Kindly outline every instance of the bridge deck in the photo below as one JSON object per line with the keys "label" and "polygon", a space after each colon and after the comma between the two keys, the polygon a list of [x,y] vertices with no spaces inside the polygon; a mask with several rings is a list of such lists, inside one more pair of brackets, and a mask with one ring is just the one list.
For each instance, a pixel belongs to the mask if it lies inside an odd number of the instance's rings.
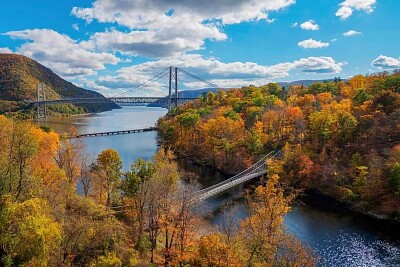
{"label": "bridge deck", "polygon": [[204,200],[212,197],[227,190],[245,182],[261,176],[265,174],[266,174],[266,169],[265,171],[261,171],[254,173],[249,174],[245,176],[241,177],[241,179],[230,181],[218,187],[208,190],[200,195],[199,196],[200,199]]}
{"label": "bridge deck", "polygon": [[267,160],[273,159],[280,151],[276,152],[272,151],[266,155],[257,162],[247,169],[240,173],[222,182],[217,184],[201,190],[195,193],[195,196],[200,199],[203,200],[210,198],[220,193],[236,186],[245,182],[261,176],[267,173],[267,163],[266,165]]}
{"label": "bridge deck", "polygon": [[53,100],[35,101],[30,101],[31,104],[36,105],[45,105],[68,104],[79,104],[102,103],[134,103],[141,104],[156,103],[165,104],[169,102],[173,102],[178,101],[179,103],[183,103],[197,99],[193,97],[177,97],[179,98],[171,97],[172,98],[164,97],[107,97],[109,98],[101,97],[96,98],[66,98]]}

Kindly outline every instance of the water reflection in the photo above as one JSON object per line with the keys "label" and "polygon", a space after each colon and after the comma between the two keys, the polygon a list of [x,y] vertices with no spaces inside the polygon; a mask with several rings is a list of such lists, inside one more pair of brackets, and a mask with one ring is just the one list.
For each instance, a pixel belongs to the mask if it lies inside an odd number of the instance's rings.
{"label": "water reflection", "polygon": [[[154,107],[132,106],[126,106],[121,109],[90,115],[59,118],[48,118],[47,125],[59,133],[68,133],[71,127],[75,127],[79,133],[90,133],[112,131],[138,129],[154,126],[158,119],[167,113],[166,109]],[[112,148],[118,151],[124,164],[124,170],[128,170],[131,164],[140,157],[146,160],[150,160],[158,149],[156,141],[157,132],[144,132],[134,134],[94,137],[82,139],[89,153],[95,157],[102,151],[109,148]]]}

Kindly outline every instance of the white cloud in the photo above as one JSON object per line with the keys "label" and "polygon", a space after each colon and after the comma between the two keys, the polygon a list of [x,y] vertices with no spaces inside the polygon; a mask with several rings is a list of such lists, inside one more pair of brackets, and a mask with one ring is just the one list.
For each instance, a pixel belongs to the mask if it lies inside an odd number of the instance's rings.
{"label": "white cloud", "polygon": [[342,19],[346,19],[352,15],[354,11],[359,11],[361,10],[370,13],[374,11],[376,0],[345,0],[344,2],[340,3],[340,7],[338,11],[336,12],[336,16],[340,17]]}
{"label": "white cloud", "polygon": [[316,21],[312,20],[309,20],[305,22],[300,25],[300,27],[304,30],[313,30],[311,31],[319,30],[319,25],[314,22]]}
{"label": "white cloud", "polygon": [[291,26],[293,28],[298,26],[298,22],[294,22]]}
{"label": "white cloud", "polygon": [[43,64],[62,76],[67,77],[71,77],[83,75],[89,75],[96,74],[96,70],[102,70],[106,68],[104,64],[116,64],[122,60],[113,55],[108,53],[99,53],[87,50],[78,42],[68,36],[49,29],[32,29],[34,30],[11,31],[4,34],[14,38],[29,41],[20,46],[16,52],[36,60]]}
{"label": "white cloud", "polygon": [[320,48],[324,47],[328,47],[329,45],[329,43],[315,40],[313,39],[307,39],[309,40],[305,40],[298,43],[298,47],[299,46],[306,49]]}
{"label": "white cloud", "polygon": [[343,35],[347,37],[356,35],[360,35],[361,33],[361,32],[353,30],[349,30],[349,31],[343,33]]}
{"label": "white cloud", "polygon": [[400,59],[395,58],[381,55],[375,59],[371,64],[374,67],[382,69],[395,69],[400,68]]}
{"label": "white cloud", "polygon": [[335,38],[330,40],[332,41],[330,42],[336,42],[338,40]]}
{"label": "white cloud", "polygon": [[[114,76],[104,76],[96,81],[96,85],[114,89],[120,92],[136,86],[141,83],[146,81],[162,70],[172,66],[176,66],[205,79],[206,79],[222,87],[238,87],[249,84],[264,84],[273,79],[285,77],[289,76],[289,72],[298,72],[316,74],[338,73],[341,72],[342,63],[337,63],[330,57],[314,57],[304,58],[291,62],[287,62],[269,66],[265,66],[252,62],[234,62],[226,63],[212,57],[206,58],[197,54],[189,54],[168,59],[163,59],[156,61],[147,62],[130,67],[124,67],[117,71],[118,74]],[[206,86],[182,74],[178,74],[181,88],[202,88]],[[146,91],[137,92],[139,94],[151,94],[155,91],[160,92],[163,85],[167,86],[168,74],[163,81],[159,81],[152,86]]]}
{"label": "white cloud", "polygon": [[106,52],[110,51],[115,52],[120,52],[128,55],[135,56],[139,55],[159,58],[171,56],[193,50],[203,49],[204,39],[212,37],[215,40],[225,40],[227,36],[215,28],[200,24],[189,24],[187,25],[182,25],[179,30],[167,32],[161,31],[144,31],[136,30],[125,33],[114,29],[96,33],[90,37],[90,41],[82,43],[85,47],[92,49],[97,49]]}
{"label": "white cloud", "polygon": [[76,31],[79,31],[79,27],[78,24],[72,24],[72,28]]}
{"label": "white cloud", "polygon": [[138,54],[153,57],[165,57],[189,51],[202,49],[205,40],[212,40],[219,41],[228,39],[222,29],[222,25],[240,23],[246,21],[256,21],[263,20],[271,24],[275,20],[268,17],[269,12],[276,11],[294,4],[296,0],[265,0],[261,1],[227,0],[222,1],[208,0],[201,1],[195,0],[180,1],[146,0],[129,1],[125,0],[96,0],[90,8],[74,7],[71,14],[90,23],[94,20],[103,23],[116,23],[121,26],[129,27],[130,31],[124,33],[113,30],[95,34],[91,40],[91,47],[97,47],[103,51],[117,51],[132,55]]}
{"label": "white cloud", "polygon": [[168,27],[175,25],[185,17],[187,22],[192,23],[202,22],[206,20],[220,20],[225,24],[236,24],[244,21],[263,20],[268,18],[268,12],[272,11],[276,11],[294,4],[296,0],[265,0],[261,1],[227,0],[223,1],[207,0],[200,1],[196,0],[178,1],[152,0],[139,0],[135,1],[117,0],[112,1],[106,0],[96,0],[90,8],[73,7],[71,13],[77,17],[84,19],[89,23],[95,19],[101,22],[115,22],[133,29],[144,28],[159,28],[164,25]]}
{"label": "white cloud", "polygon": [[0,47],[0,53],[9,53],[7,54],[13,53],[13,51],[7,47]]}

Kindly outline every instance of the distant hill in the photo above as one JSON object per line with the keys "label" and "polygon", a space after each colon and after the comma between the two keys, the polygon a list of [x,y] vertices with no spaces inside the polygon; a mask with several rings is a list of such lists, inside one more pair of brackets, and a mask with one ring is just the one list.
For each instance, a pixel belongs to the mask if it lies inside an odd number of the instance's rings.
{"label": "distant hill", "polygon": [[[278,83],[281,87],[294,86],[299,85],[303,85],[307,87],[312,84],[314,83],[321,82],[331,82],[335,80],[336,79],[327,79],[323,80],[301,80],[289,82],[278,82]],[[341,79],[341,81],[347,81],[342,79]]]}
{"label": "distant hill", "polygon": [[[36,88],[39,83],[44,83],[46,86],[46,95],[47,99],[71,98],[86,97],[104,97],[96,92],[84,89],[76,86],[60,77],[52,71],[35,61],[25,56],[13,54],[4,54],[0,53],[0,114],[9,111],[16,111],[22,108],[26,108],[26,100],[36,100]],[[50,107],[54,113],[70,113],[99,112],[118,108],[118,105],[112,104],[81,104],[79,105],[67,105]]]}
{"label": "distant hill", "polygon": [[[196,98],[200,96],[205,92],[206,93],[211,92],[215,93],[219,90],[229,90],[234,88],[223,88],[219,89],[213,88],[203,88],[201,89],[194,89],[184,90],[179,92],[179,97],[192,97]],[[336,79],[326,79],[324,80],[299,80],[291,82],[276,82],[282,87],[299,86],[303,85],[306,87],[314,83],[321,82],[331,82],[335,80]],[[166,105],[162,103],[158,103],[157,102],[147,105],[149,106],[166,107]],[[172,94],[172,97],[175,97],[175,94]],[[347,81],[342,79],[341,81]]]}
{"label": "distant hill", "polygon": [[[298,86],[303,85],[307,87],[312,84],[318,82],[330,82],[335,80],[333,79],[327,79],[323,80],[300,80],[289,82],[276,82],[282,87],[286,87],[300,85]],[[206,92],[210,92],[216,93],[216,92],[221,89],[211,88],[204,88],[200,89],[197,89],[181,91],[179,92],[179,96],[182,97],[198,97],[202,95],[202,93]],[[220,88],[223,90],[229,90],[234,88]],[[172,97],[176,96],[175,95],[174,93]],[[345,81],[347,80],[343,80],[341,81]]]}
{"label": "distant hill", "polygon": [[[179,94],[179,97],[194,97],[196,98],[203,94],[201,93],[207,92],[205,93],[211,92],[216,93],[216,92],[221,89],[211,88],[204,88],[200,89],[197,89],[181,91],[177,94]],[[230,88],[220,88],[223,90],[228,90],[232,88]],[[175,97],[175,95],[174,93],[172,97]]]}

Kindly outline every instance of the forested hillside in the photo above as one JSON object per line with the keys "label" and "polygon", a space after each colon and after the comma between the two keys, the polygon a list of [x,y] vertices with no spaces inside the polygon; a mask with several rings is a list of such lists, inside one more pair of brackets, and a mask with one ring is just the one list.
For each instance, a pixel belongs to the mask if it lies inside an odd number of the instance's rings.
{"label": "forested hillside", "polygon": [[[219,267],[242,266],[314,266],[316,262],[315,255],[284,228],[283,219],[296,195],[297,191],[287,191],[279,182],[277,175],[273,175],[264,185],[257,187],[256,192],[248,197],[249,217],[238,223],[228,213],[221,229],[210,228],[203,218],[204,210],[199,198],[193,198],[193,194],[197,189],[196,184],[191,182],[191,175],[181,173],[171,151],[161,148],[151,161],[137,160],[126,173],[122,171],[122,161],[116,150],[108,149],[100,153],[96,158],[86,152],[80,139],[66,139],[53,132],[46,132],[27,122],[12,120],[0,115],[0,231],[0,266],[111,266],[115,267],[130,266],[214,266]],[[82,194],[77,195],[77,187],[81,188]]]}
{"label": "forested hillside", "polygon": [[[37,96],[36,88],[39,83],[44,83],[46,86],[46,95],[47,99],[71,98],[84,97],[104,97],[96,92],[83,89],[76,86],[71,83],[66,81],[47,68],[35,61],[22,55],[10,54],[4,54],[0,53],[0,113],[16,111],[28,107],[24,101],[29,100],[36,100]],[[50,111],[61,114],[66,113],[73,114],[75,113],[96,112],[108,110],[119,107],[113,104],[87,104],[83,105],[66,105],[50,107]]]}
{"label": "forested hillside", "polygon": [[400,220],[400,72],[389,73],[385,72],[368,76],[358,75],[345,82],[337,80],[328,82],[318,82],[308,86],[292,86],[283,90],[276,82],[259,87],[253,86],[207,94],[177,109],[158,122],[166,143],[171,145],[180,154],[193,157],[203,164],[211,165],[230,173],[236,173],[248,167],[262,155],[273,149],[283,149],[283,157],[279,162],[270,168],[269,172],[278,174],[287,183],[301,188],[317,190],[348,203],[354,208],[372,214]]}

